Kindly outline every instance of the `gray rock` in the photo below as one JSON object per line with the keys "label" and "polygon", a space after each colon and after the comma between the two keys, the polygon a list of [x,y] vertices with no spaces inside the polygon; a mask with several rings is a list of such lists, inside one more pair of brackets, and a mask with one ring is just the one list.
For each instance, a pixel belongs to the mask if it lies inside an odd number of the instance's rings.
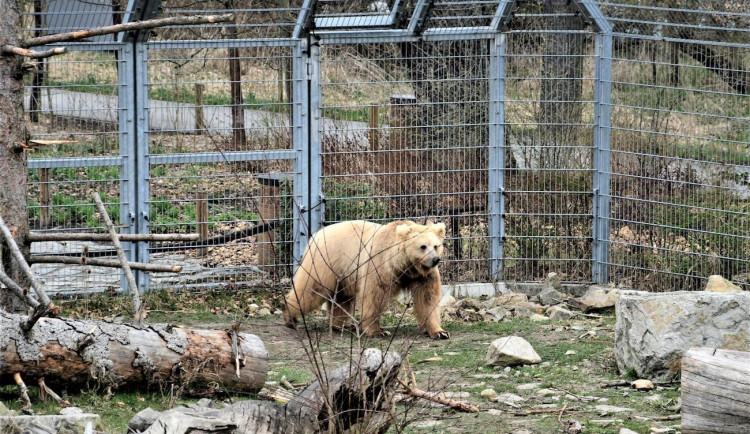
{"label": "gray rock", "polygon": [[599,310],[614,307],[620,295],[619,289],[604,286],[592,285],[585,295],[577,299],[573,299],[574,306],[584,311]]}
{"label": "gray rock", "polygon": [[696,346],[744,351],[750,351],[750,292],[735,293],[695,292],[648,293],[636,291],[623,291],[616,309],[615,340],[615,357],[621,374],[633,369],[640,378],[647,378],[659,381],[673,379],[678,375],[683,354],[690,348]]}
{"label": "gray rock", "polygon": [[261,308],[257,313],[258,317],[267,317],[272,315],[270,309],[266,308]]}
{"label": "gray rock", "polygon": [[621,428],[618,434],[640,434],[636,432],[627,428]]}
{"label": "gray rock", "polygon": [[742,292],[742,289],[738,286],[719,275],[713,275],[709,276],[705,291],[711,292],[730,293],[737,293]]}
{"label": "gray rock", "polygon": [[511,312],[505,308],[501,306],[497,306],[487,310],[484,315],[487,320],[494,321],[494,322],[501,321],[505,318],[511,316]]}
{"label": "gray rock", "polygon": [[505,404],[510,406],[517,407],[519,403],[523,402],[524,398],[514,394],[510,393],[504,393],[497,395],[490,400],[498,403]]}
{"label": "gray rock", "polygon": [[156,411],[149,407],[135,414],[131,419],[128,424],[128,432],[140,432],[144,431],[150,427],[160,416],[160,412]]}
{"label": "gray rock", "polygon": [[609,405],[597,405],[594,407],[598,412],[603,413],[613,413],[630,412],[635,411],[631,408],[621,407]]}
{"label": "gray rock", "polygon": [[540,363],[541,359],[534,349],[525,339],[515,336],[510,336],[497,339],[490,344],[486,358],[485,363],[489,365],[500,366],[527,365]]}
{"label": "gray rock", "polygon": [[0,403],[0,416],[13,416],[17,413],[16,412],[9,409],[1,402]]}
{"label": "gray rock", "polygon": [[444,294],[441,298],[438,304],[440,308],[451,306],[456,303],[456,298],[449,294]]}
{"label": "gray rock", "polygon": [[562,321],[571,319],[577,314],[573,312],[560,306],[550,306],[546,311],[547,316],[553,321]]}
{"label": "gray rock", "polygon": [[551,306],[563,303],[565,296],[554,288],[550,286],[542,290],[537,296],[541,305],[547,306]]}
{"label": "gray rock", "polygon": [[555,272],[552,272],[548,273],[545,280],[545,284],[557,291],[561,291],[562,290],[562,286],[560,276]]}

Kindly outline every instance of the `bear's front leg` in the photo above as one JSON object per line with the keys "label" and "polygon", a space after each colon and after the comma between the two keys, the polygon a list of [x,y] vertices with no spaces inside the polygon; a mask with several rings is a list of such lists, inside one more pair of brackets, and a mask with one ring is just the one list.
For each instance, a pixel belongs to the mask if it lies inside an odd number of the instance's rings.
{"label": "bear's front leg", "polygon": [[387,336],[391,334],[380,327],[380,320],[390,301],[392,292],[388,289],[377,286],[366,286],[361,289],[359,298],[362,300],[361,310],[362,314],[361,327],[364,333],[368,336]]}
{"label": "bear's front leg", "polygon": [[439,302],[442,296],[441,287],[441,282],[438,270],[432,275],[428,276],[425,282],[413,290],[413,295],[414,311],[420,327],[424,329],[432,339],[449,339],[450,336],[448,332],[442,329],[441,322]]}

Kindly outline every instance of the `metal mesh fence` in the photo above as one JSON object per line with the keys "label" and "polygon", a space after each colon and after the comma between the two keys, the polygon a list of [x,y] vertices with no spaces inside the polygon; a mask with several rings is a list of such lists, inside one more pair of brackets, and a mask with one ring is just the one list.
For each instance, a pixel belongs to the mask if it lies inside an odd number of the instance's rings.
{"label": "metal mesh fence", "polygon": [[[611,49],[584,2],[316,1],[284,2],[139,2],[141,18],[235,12],[234,23],[160,28],[145,34],[121,34],[69,44],[70,54],[37,62],[25,84],[30,136],[29,213],[34,232],[104,231],[90,194],[100,192],[122,233],[199,234],[198,242],[126,242],[130,260],[185,265],[182,276],[138,272],[141,289],[284,285],[311,230],[345,219],[443,221],[449,228],[443,273],[447,282],[504,280],[533,281],[554,270],[568,281],[606,280],[646,290],[699,289],[708,274],[721,274],[747,286],[750,269],[750,134],[748,84],[750,10],[747,2],[596,2],[612,27]],[[136,12],[123,4],[72,1],[27,3],[24,18],[29,37],[120,22]],[[69,291],[119,290],[120,275],[103,268],[36,264],[48,284]],[[34,255],[106,257],[113,253],[106,244],[35,242]]]}
{"label": "metal mesh fence", "polygon": [[750,265],[750,158],[750,110],[748,61],[750,57],[750,9],[747,2],[708,2],[698,9],[690,2],[678,4],[655,2],[633,5],[608,2],[603,9],[614,25],[612,147],[612,193],[611,276],[614,281],[653,291],[680,289],[702,289],[708,275],[720,274],[748,288]]}

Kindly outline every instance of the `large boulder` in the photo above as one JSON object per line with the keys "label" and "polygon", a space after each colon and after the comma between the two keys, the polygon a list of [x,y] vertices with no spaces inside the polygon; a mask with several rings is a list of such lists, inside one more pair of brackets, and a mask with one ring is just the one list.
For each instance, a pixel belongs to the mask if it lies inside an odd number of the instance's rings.
{"label": "large boulder", "polygon": [[709,276],[705,290],[709,292],[733,293],[737,293],[742,292],[741,288],[730,281],[726,279],[720,275],[713,275]]}
{"label": "large boulder", "polygon": [[615,342],[615,352],[617,364],[621,374],[633,369],[640,378],[663,380],[675,378],[679,372],[682,355],[691,347],[706,347],[744,351],[750,351],[750,293],[746,292],[733,294],[708,292],[688,292],[652,293],[636,291],[622,291],[616,307]]}

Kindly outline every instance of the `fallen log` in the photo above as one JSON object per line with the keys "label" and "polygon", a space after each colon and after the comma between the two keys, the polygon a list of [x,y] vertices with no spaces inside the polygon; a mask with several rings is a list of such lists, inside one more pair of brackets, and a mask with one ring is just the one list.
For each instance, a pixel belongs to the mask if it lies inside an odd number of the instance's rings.
{"label": "fallen log", "polygon": [[[30,242],[73,241],[108,242],[112,239],[109,234],[101,233],[74,232],[31,232],[28,237]],[[125,242],[150,241],[148,242],[190,241],[195,241],[199,238],[198,234],[118,234],[119,240]]]}
{"label": "fallen log", "polygon": [[681,394],[682,408],[682,434],[696,433],[750,433],[750,352],[703,348],[692,348],[686,352],[682,360]]}
{"label": "fallen log", "polygon": [[385,432],[392,421],[392,409],[396,380],[402,360],[398,354],[371,348],[363,351],[359,358],[338,368],[310,385],[284,405],[258,401],[239,401],[220,409],[198,404],[175,408],[161,413],[148,409],[137,414],[128,425],[129,432],[140,432],[144,434],[182,434],[198,432],[205,433],[248,434],[253,433],[282,434],[333,432]]}
{"label": "fallen log", "polygon": [[112,387],[166,384],[181,385],[189,379],[197,384],[214,383],[228,390],[243,391],[259,390],[265,382],[268,366],[268,357],[262,341],[255,335],[238,333],[238,347],[240,368],[237,376],[230,332],[225,331],[188,329],[166,325],[123,324],[104,321],[84,321],[61,318],[41,318],[30,332],[25,333],[20,326],[27,318],[19,315],[0,313],[0,375],[5,378],[19,372],[29,381],[43,378],[48,385],[83,386],[97,383]]}
{"label": "fallen log", "polygon": [[[120,268],[121,264],[118,260],[97,259],[84,256],[77,257],[46,255],[32,255],[30,259],[30,263],[35,264],[41,263],[56,264],[63,264],[84,265],[113,268]],[[182,270],[182,266],[176,265],[165,265],[136,262],[128,262],[129,267],[132,269],[154,272],[164,272],[177,273]]]}

